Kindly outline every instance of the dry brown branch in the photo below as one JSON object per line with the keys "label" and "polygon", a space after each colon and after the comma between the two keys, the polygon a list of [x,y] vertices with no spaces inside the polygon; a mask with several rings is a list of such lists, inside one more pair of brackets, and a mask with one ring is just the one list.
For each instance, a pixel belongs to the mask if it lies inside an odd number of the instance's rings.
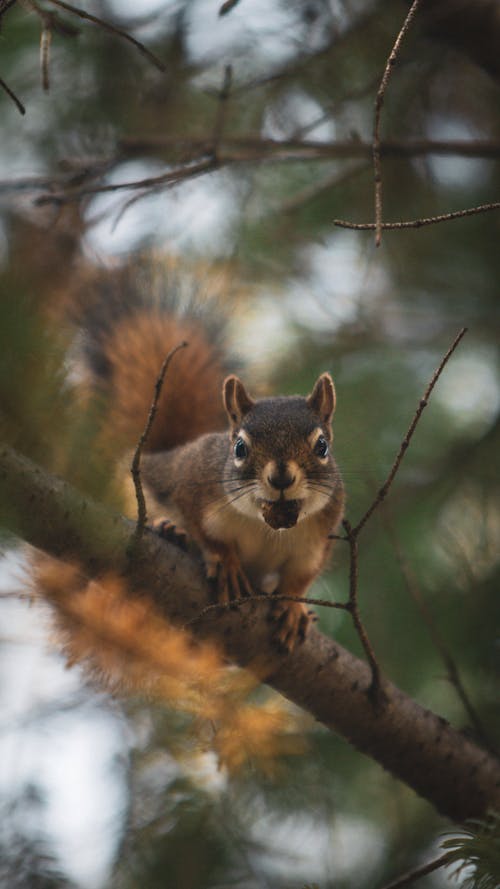
{"label": "dry brown branch", "polygon": [[382,185],[380,143],[380,126],[381,112],[387,87],[394,67],[396,63],[401,44],[417,10],[420,0],[414,0],[397,37],[387,61],[377,94],[375,104],[374,128],[373,143],[372,147],[373,157],[375,192],[375,246],[380,246],[382,234],[382,218],[383,214],[382,201]]}
{"label": "dry brown branch", "polygon": [[134,536],[134,541],[139,540],[143,533],[147,522],[147,515],[146,504],[140,476],[140,463],[143,449],[146,443],[158,409],[158,405],[167,371],[173,357],[180,350],[189,345],[185,341],[172,348],[164,360],[157,378],[155,385],[153,398],[146,423],[135,450],[131,466],[131,473],[134,485],[138,511],[137,520]]}
{"label": "dry brown branch", "polygon": [[25,115],[26,111],[25,107],[21,101],[7,84],[1,77],[0,80],[0,87],[4,90],[14,103],[21,114]]}
{"label": "dry brown branch", "polygon": [[129,42],[154,65],[163,73],[166,69],[162,61],[143,44],[127,32],[107,21],[93,15],[80,8],[67,3],[62,0],[46,0],[49,2],[77,17],[89,21],[103,29]]}
{"label": "dry brown branch", "polygon": [[438,858],[409,872],[385,885],[381,889],[403,889],[417,880],[435,871],[440,868],[445,866],[450,862],[450,858],[448,852]]}
{"label": "dry brown branch", "polygon": [[[391,223],[382,223],[382,229],[386,230],[413,229],[474,215],[500,209],[500,202],[492,202],[474,207],[435,216],[406,221],[395,222]],[[356,230],[376,230],[376,223],[354,223],[343,220],[334,220],[334,225],[339,227]]]}

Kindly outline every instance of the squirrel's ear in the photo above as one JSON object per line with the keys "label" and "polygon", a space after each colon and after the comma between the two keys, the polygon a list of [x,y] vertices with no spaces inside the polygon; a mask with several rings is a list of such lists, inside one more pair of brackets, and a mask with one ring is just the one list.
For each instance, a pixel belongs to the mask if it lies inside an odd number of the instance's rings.
{"label": "squirrel's ear", "polygon": [[233,426],[239,427],[245,415],[252,409],[255,404],[254,400],[249,396],[243,384],[239,378],[233,375],[226,378],[223,385],[223,399],[224,405]]}
{"label": "squirrel's ear", "polygon": [[323,373],[318,379],[311,394],[307,399],[308,406],[319,416],[322,423],[326,426],[330,425],[335,408],[336,401],[335,386],[329,373]]}

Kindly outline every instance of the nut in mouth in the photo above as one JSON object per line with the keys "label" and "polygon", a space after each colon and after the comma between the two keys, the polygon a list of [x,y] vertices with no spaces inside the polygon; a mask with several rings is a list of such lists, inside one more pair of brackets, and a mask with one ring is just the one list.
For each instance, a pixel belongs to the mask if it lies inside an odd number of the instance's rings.
{"label": "nut in mouth", "polygon": [[296,525],[299,516],[301,505],[301,500],[287,500],[281,498],[277,500],[263,500],[261,505],[262,515],[265,521],[271,528],[275,529],[290,528]]}

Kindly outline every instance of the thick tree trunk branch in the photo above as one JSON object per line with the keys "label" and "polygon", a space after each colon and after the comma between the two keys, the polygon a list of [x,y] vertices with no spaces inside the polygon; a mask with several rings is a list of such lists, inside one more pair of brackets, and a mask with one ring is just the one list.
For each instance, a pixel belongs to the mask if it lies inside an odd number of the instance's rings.
{"label": "thick tree trunk branch", "polygon": [[[305,643],[290,655],[279,655],[272,645],[267,603],[252,602],[230,612],[211,611],[192,624],[193,633],[217,640],[230,658],[241,666],[266,663],[265,681],[372,758],[434,805],[440,812],[457,821],[484,814],[490,808],[500,809],[500,762],[450,726],[445,720],[425,709],[388,681],[381,682],[386,704],[376,707],[366,694],[372,677],[368,666],[326,636],[311,628]],[[192,557],[148,533],[132,545],[134,524],[84,497],[6,446],[0,447],[0,500],[9,530],[21,539],[53,556],[76,561],[92,576],[111,569],[124,573],[136,591],[147,591],[168,618],[183,625],[197,616],[207,604],[208,591],[200,565]]]}

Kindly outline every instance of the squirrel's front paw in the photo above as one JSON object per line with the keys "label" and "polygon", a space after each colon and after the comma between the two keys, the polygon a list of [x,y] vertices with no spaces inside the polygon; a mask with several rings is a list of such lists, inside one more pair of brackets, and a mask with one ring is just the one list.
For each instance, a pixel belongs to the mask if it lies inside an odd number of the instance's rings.
{"label": "squirrel's front paw", "polygon": [[162,518],[153,522],[152,527],[153,531],[164,539],[186,551],[188,548],[188,537],[185,531],[177,526],[167,518]]}
{"label": "squirrel's front paw", "polygon": [[244,596],[252,595],[253,591],[236,555],[228,555],[220,556],[211,554],[206,560],[206,569],[207,577],[214,587],[217,603],[227,604]]}
{"label": "squirrel's front paw", "polygon": [[288,653],[292,652],[297,644],[304,641],[310,623],[317,619],[315,614],[309,610],[303,603],[285,600],[276,600],[272,606],[271,617],[277,624],[273,636],[274,640],[280,649]]}

